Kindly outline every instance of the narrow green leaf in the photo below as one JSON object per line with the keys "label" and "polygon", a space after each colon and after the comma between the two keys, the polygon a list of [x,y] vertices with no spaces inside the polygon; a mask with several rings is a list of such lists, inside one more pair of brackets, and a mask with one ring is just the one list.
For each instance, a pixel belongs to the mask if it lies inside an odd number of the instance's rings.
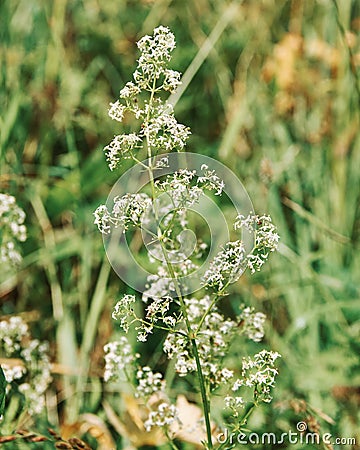
{"label": "narrow green leaf", "polygon": [[5,399],[7,382],[3,371],[0,365],[0,417],[3,415],[5,407]]}

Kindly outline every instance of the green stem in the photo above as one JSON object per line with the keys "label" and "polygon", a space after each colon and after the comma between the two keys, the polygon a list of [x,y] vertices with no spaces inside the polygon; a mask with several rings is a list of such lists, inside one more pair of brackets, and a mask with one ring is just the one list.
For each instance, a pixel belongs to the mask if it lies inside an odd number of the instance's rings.
{"label": "green stem", "polygon": [[[152,156],[151,147],[149,143],[150,140],[148,130],[146,133],[147,150],[149,162],[149,164],[147,168],[149,175],[152,193],[152,196],[154,202],[155,200],[155,187],[154,178],[152,170]],[[151,106],[154,98],[154,95],[156,91],[156,77],[153,81],[149,102],[149,106],[147,115],[146,120],[146,124],[148,124],[150,117]],[[157,217],[156,211],[155,209],[155,214]]]}
{"label": "green stem", "polygon": [[134,323],[136,321],[140,322],[148,326],[152,326],[157,329],[166,331],[173,334],[178,334],[181,336],[186,336],[186,334],[180,330],[176,330],[163,326],[148,322],[145,320],[137,317],[130,323]]}
{"label": "green stem", "polygon": [[229,286],[230,282],[227,282],[226,284],[220,291],[216,293],[214,298],[213,300],[201,318],[199,322],[196,330],[194,334],[195,334],[195,337],[198,334],[207,315],[208,315],[215,305],[219,298],[223,296],[226,288]]}
{"label": "green stem", "polygon": [[358,73],[356,67],[354,63],[354,55],[351,46],[347,42],[346,35],[346,31],[340,19],[340,12],[338,4],[336,0],[331,0],[335,8],[336,14],[336,21],[343,40],[348,53],[348,58],[350,71],[354,79],[355,90],[357,95],[358,105],[358,113],[360,110],[360,93],[359,78]]}
{"label": "green stem", "polygon": [[239,421],[240,427],[241,427],[246,424],[249,417],[250,417],[254,410],[256,406],[256,403],[253,402],[249,404],[240,422]]}
{"label": "green stem", "polygon": [[213,449],[212,441],[212,437],[210,417],[210,403],[207,397],[204,377],[202,371],[201,364],[198,352],[198,350],[195,338],[192,338],[191,341],[192,346],[197,368],[197,372],[202,400],[206,429],[208,445],[208,449]]}
{"label": "green stem", "polygon": [[[210,450],[213,448],[210,418],[210,406],[206,390],[206,386],[205,379],[203,374],[197,345],[194,333],[193,333],[187,312],[185,303],[181,291],[177,278],[172,265],[168,257],[166,248],[163,241],[163,236],[160,227],[158,227],[159,237],[160,243],[170,276],[174,282],[177,295],[179,299],[187,330],[189,340],[190,340],[194,357],[196,362],[197,374],[200,387],[200,391],[202,400],[204,416],[206,428],[207,440],[208,441],[207,448]],[[151,160],[152,156],[151,147],[149,143],[149,136],[147,132],[146,136],[148,157],[149,159],[149,165],[147,169],[149,173],[149,177],[151,186],[152,196],[154,204],[155,214],[157,220],[157,212],[155,206],[155,198],[156,200],[154,178],[152,170]],[[150,118],[150,110],[156,88],[156,80],[154,80],[149,101],[149,109],[146,121],[147,123]]]}
{"label": "green stem", "polygon": [[174,271],[170,261],[169,260],[166,251],[162,242],[161,244],[163,252],[167,265],[171,278],[174,280],[175,288],[177,295],[179,299],[182,312],[184,316],[185,321],[188,334],[191,344],[196,364],[197,370],[197,375],[200,387],[200,391],[202,400],[204,416],[205,421],[208,444],[208,449],[212,449],[212,436],[210,418],[210,406],[206,391],[206,385],[204,376],[202,370],[201,363],[198,351],[196,340],[193,332],[191,326],[188,316],[185,303]]}
{"label": "green stem", "polygon": [[174,443],[169,434],[168,430],[165,430],[165,434],[167,439],[168,439],[168,442],[170,446],[173,450],[179,450],[179,449],[175,443]]}

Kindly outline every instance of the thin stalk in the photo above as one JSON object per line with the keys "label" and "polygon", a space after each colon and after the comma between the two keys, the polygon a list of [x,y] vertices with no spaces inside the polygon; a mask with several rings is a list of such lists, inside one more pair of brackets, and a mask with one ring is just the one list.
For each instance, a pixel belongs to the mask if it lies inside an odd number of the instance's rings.
{"label": "thin stalk", "polygon": [[249,417],[250,417],[254,410],[256,406],[256,403],[252,402],[253,403],[250,403],[241,420],[239,423],[240,423],[240,427],[246,424]]}
{"label": "thin stalk", "polygon": [[[188,336],[190,340],[197,368],[197,375],[200,387],[206,430],[208,444],[207,447],[210,450],[213,448],[210,418],[210,407],[206,389],[206,384],[202,369],[197,345],[194,333],[193,333],[187,312],[185,303],[181,291],[177,278],[172,265],[168,257],[166,249],[163,240],[163,235],[159,226],[158,225],[159,240],[162,250],[170,275],[174,282],[176,292],[180,302],[180,306],[183,314],[187,330]],[[152,157],[151,146],[149,142],[149,135],[147,131],[146,136],[149,163],[148,169],[156,220],[158,216],[155,206],[155,198],[156,200],[154,178],[152,170],[151,161]],[[149,108],[146,122],[148,122],[150,118],[150,110],[156,88],[156,79],[154,79],[149,102]]]}
{"label": "thin stalk", "polygon": [[167,235],[171,228],[174,223],[176,215],[180,210],[182,208],[176,207],[175,206],[175,205],[172,199],[171,198],[174,208],[174,210],[172,212],[172,217],[169,223],[166,227],[163,233],[165,235]]}
{"label": "thin stalk", "polygon": [[136,321],[140,322],[145,325],[150,326],[152,325],[155,328],[161,330],[166,331],[173,334],[177,334],[181,336],[185,336],[186,338],[186,334],[180,330],[176,330],[166,327],[148,322],[146,320],[140,319],[136,317],[131,323],[131,324],[136,322]]}
{"label": "thin stalk", "polygon": [[170,446],[173,450],[179,450],[179,449],[175,443],[173,441],[170,436],[168,431],[166,429],[165,433],[166,437],[168,440],[168,442]]}
{"label": "thin stalk", "polygon": [[162,240],[161,242],[163,252],[171,277],[174,281],[175,287],[176,292],[179,299],[182,312],[184,316],[185,321],[195,360],[197,369],[197,376],[199,382],[204,414],[206,429],[208,444],[208,449],[212,449],[212,436],[210,418],[210,409],[208,397],[206,391],[206,386],[205,379],[203,374],[197,345],[195,337],[191,327],[183,297],[174,271],[170,261],[169,260],[165,249]]}
{"label": "thin stalk", "polygon": [[223,296],[224,294],[225,289],[229,286],[230,282],[227,282],[225,286],[217,293],[216,293],[214,298],[213,300],[201,318],[201,319],[198,324],[197,328],[194,334],[195,334],[195,337],[198,334],[207,315],[208,315],[219,299],[219,298]]}
{"label": "thin stalk", "polygon": [[207,397],[205,382],[204,377],[202,371],[201,364],[199,356],[196,342],[195,338],[192,338],[191,341],[197,368],[197,372],[200,388],[203,406],[204,415],[206,428],[208,445],[208,449],[213,449],[212,440],[212,436],[210,418],[210,406],[209,401]]}
{"label": "thin stalk", "polygon": [[136,162],[137,164],[141,165],[144,169],[148,170],[149,168],[148,166],[144,164],[144,163],[134,156],[132,152],[130,152],[132,160]]}
{"label": "thin stalk", "polygon": [[346,37],[346,32],[345,28],[340,19],[340,12],[338,4],[336,0],[331,0],[335,8],[336,14],[336,22],[343,40],[348,53],[348,57],[350,70],[352,75],[354,79],[354,83],[357,96],[358,104],[358,113],[360,110],[360,93],[359,78],[357,70],[354,61],[354,55],[351,47],[348,43]]}
{"label": "thin stalk", "polygon": [[[155,201],[155,187],[154,178],[152,170],[152,156],[151,147],[149,142],[149,140],[150,142],[148,130],[146,133],[147,150],[149,162],[149,164],[147,168],[149,175],[152,193],[153,201]],[[146,123],[149,123],[151,107],[154,97],[154,95],[156,91],[156,78],[154,78],[150,96],[149,103],[148,114],[147,112]],[[155,209],[155,214],[157,217],[156,211]]]}

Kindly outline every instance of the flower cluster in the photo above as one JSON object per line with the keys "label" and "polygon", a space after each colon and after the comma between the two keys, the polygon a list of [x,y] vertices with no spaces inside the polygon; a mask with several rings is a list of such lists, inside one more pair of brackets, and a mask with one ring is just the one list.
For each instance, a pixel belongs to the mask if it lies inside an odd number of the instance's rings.
{"label": "flower cluster", "polygon": [[[142,299],[147,304],[151,299],[155,301],[160,305],[162,301],[166,303],[167,299],[177,296],[175,285],[175,278],[184,293],[188,292],[188,288],[185,283],[181,285],[181,278],[192,274],[198,267],[198,265],[186,257],[180,250],[175,248],[173,239],[166,239],[165,242],[167,245],[166,251],[169,259],[172,265],[173,274],[171,275],[168,270],[167,264],[165,261],[157,267],[157,273],[149,275],[147,278],[146,290],[143,292]],[[165,323],[174,321],[171,318],[164,316],[162,318]],[[161,259],[161,257],[163,250],[160,246],[157,246],[158,253]],[[198,246],[194,250],[195,255],[198,255]],[[178,235],[178,241],[181,242],[182,234]],[[176,300],[172,300],[177,304]]]}
{"label": "flower cluster", "polygon": [[178,209],[182,209],[191,208],[194,204],[198,202],[205,189],[209,191],[215,191],[215,195],[221,195],[225,183],[217,176],[214,170],[209,170],[205,164],[200,167],[204,175],[198,176],[196,170],[181,169],[171,175],[167,176],[166,180],[156,182],[156,186],[160,192],[166,192],[171,198],[173,208]]}
{"label": "flower cluster", "polygon": [[147,419],[144,423],[145,430],[149,431],[154,427],[161,427],[164,429],[168,430],[169,426],[178,420],[178,411],[175,405],[172,405],[165,392],[166,384],[161,373],[152,371],[150,367],[146,366],[139,369],[136,374],[137,383],[135,396],[144,400],[149,410],[149,414]]}
{"label": "flower cluster", "polygon": [[262,402],[269,403],[272,399],[271,390],[275,385],[275,378],[279,371],[274,367],[275,361],[281,356],[276,352],[263,350],[252,357],[243,358],[242,364],[241,377],[236,379],[232,385],[231,392],[224,399],[224,408],[231,412],[232,419],[237,419],[242,415],[247,403],[245,399],[246,393],[243,389],[252,390],[252,402],[256,405]]}
{"label": "flower cluster", "polygon": [[276,228],[273,224],[270,216],[265,215],[261,216],[251,214],[246,217],[239,215],[234,225],[235,230],[245,228],[252,233],[255,233],[255,238],[254,247],[249,254],[245,254],[245,248],[241,240],[228,242],[220,252],[215,257],[203,277],[204,286],[212,287],[221,291],[229,284],[235,282],[242,274],[248,266],[252,273],[259,271],[268,258],[270,253],[277,250],[279,238]]}
{"label": "flower cluster", "polygon": [[149,147],[160,150],[167,153],[176,150],[180,151],[184,149],[188,138],[190,134],[189,128],[182,124],[179,124],[175,118],[173,109],[171,105],[162,103],[161,99],[157,99],[152,106],[145,104],[145,112],[149,118],[148,120],[144,122],[140,135],[141,138],[146,138]]}
{"label": "flower cluster", "polygon": [[136,300],[134,295],[124,295],[121,300],[118,301],[115,306],[112,315],[112,319],[120,321],[120,325],[126,333],[128,332],[130,323],[131,323],[131,318],[134,318],[133,304]]}
{"label": "flower cluster", "polygon": [[105,234],[110,233],[112,224],[115,227],[123,227],[124,231],[131,225],[140,226],[144,214],[151,205],[152,203],[150,197],[144,193],[139,193],[137,194],[126,194],[123,196],[119,196],[115,197],[113,207],[111,212],[107,209],[106,205],[100,205],[94,212],[95,219],[94,223],[97,225],[100,232]]}
{"label": "flower cluster", "polygon": [[[232,371],[222,366],[223,359],[227,353],[233,338],[237,331],[237,323],[230,319],[224,317],[218,310],[208,295],[200,299],[194,298],[184,299],[187,310],[187,315],[193,331],[196,335],[196,340],[200,359],[204,376],[206,376],[213,388],[217,387],[221,382],[230,379],[233,375]],[[173,334],[169,334],[164,343],[164,351],[170,359],[175,359],[175,368],[180,377],[196,370],[196,362],[192,350],[191,344],[185,332],[182,336]]]}
{"label": "flower cluster", "polygon": [[172,299],[171,297],[159,297],[155,296],[150,298],[146,298],[147,305],[145,311],[145,318],[138,317],[133,309],[133,305],[136,300],[134,295],[124,295],[116,304],[113,311],[112,316],[113,319],[120,322],[120,327],[127,333],[131,324],[137,323],[136,329],[138,332],[137,339],[141,342],[146,342],[148,335],[152,333],[154,328],[170,329],[169,331],[175,327],[177,322],[181,320],[181,314],[169,314],[169,310]]}
{"label": "flower cluster", "polygon": [[6,355],[9,355],[17,352],[21,350],[21,344],[23,340],[28,336],[28,325],[20,318],[22,317],[14,316],[7,321],[0,321],[0,338],[2,345],[2,347]]}
{"label": "flower cluster", "polygon": [[[45,392],[51,382],[50,365],[48,354],[48,344],[31,338],[27,324],[19,316],[13,316],[7,321],[4,320],[0,322],[0,349],[3,354],[9,361],[1,365],[10,391],[17,383],[17,389],[24,397],[28,413],[31,415],[40,414],[45,405]],[[15,365],[12,361],[18,361]]]}
{"label": "flower cluster", "polygon": [[171,53],[175,47],[175,38],[168,28],[161,26],[155,29],[152,36],[144,36],[138,43],[138,47],[141,53],[136,70],[133,75],[134,82],[129,81],[120,92],[120,98],[114,102],[110,103],[108,114],[115,121],[122,122],[127,112],[133,114],[136,120],[140,120],[141,124],[137,133],[116,135],[112,141],[104,149],[110,169],[113,170],[118,167],[123,159],[134,158],[134,152],[146,147],[152,149],[156,152],[170,152],[174,150],[182,151],[190,134],[189,128],[177,122],[172,106],[161,99],[158,94],[162,91],[174,92],[180,83],[181,74],[176,71],[166,68],[171,58]]}
{"label": "flower cluster", "polygon": [[104,381],[118,381],[122,379],[122,373],[126,374],[127,379],[135,378],[135,397],[143,400],[149,411],[148,417],[144,423],[144,427],[148,432],[153,427],[157,426],[166,428],[176,420],[178,416],[177,408],[171,403],[165,392],[166,384],[165,380],[160,372],[154,372],[147,366],[135,368],[140,355],[132,353],[131,346],[126,337],[122,336],[119,340],[107,344],[104,348],[106,353],[105,358],[105,362]]}
{"label": "flower cluster", "polygon": [[239,396],[226,395],[224,399],[224,404],[226,409],[230,410],[234,418],[238,418],[241,411],[241,410],[245,407],[246,403],[243,397]]}
{"label": "flower cluster", "polygon": [[136,376],[138,383],[136,390],[136,396],[141,398],[148,399],[154,394],[158,392],[163,392],[165,388],[165,382],[163,379],[162,374],[158,372],[156,373],[153,372],[150,367],[146,366],[141,368],[137,372]]}
{"label": "flower cluster", "polygon": [[149,301],[146,308],[146,312],[145,319],[138,328],[138,335],[137,337],[139,341],[144,342],[146,341],[149,334],[153,332],[154,327],[160,327],[163,329],[169,329],[169,331],[173,330],[180,319],[181,321],[181,315],[169,314],[169,310],[172,299],[169,297],[162,298],[156,297]]}
{"label": "flower cluster", "polygon": [[203,172],[203,176],[199,177],[198,179],[198,183],[199,183],[204,187],[210,190],[215,190],[215,195],[221,195],[225,185],[224,181],[216,174],[215,170],[210,170],[208,166],[204,164],[200,167]]}
{"label": "flower cluster", "polygon": [[272,351],[263,350],[252,357],[243,358],[241,377],[234,382],[232,389],[236,393],[241,387],[245,386],[250,388],[254,388],[254,398],[255,402],[260,402],[260,401],[268,403],[272,400],[271,394],[271,390],[275,385],[275,378],[279,371],[274,366],[275,362],[280,356],[280,354]]}
{"label": "flower cluster", "polygon": [[205,286],[212,287],[220,291],[224,289],[229,284],[234,282],[239,279],[246,267],[245,260],[245,248],[242,241],[238,240],[233,242],[228,242],[220,252],[215,257],[211,262],[208,269],[203,276],[203,281]]}
{"label": "flower cluster", "polygon": [[[116,135],[112,141],[104,148],[109,166],[110,170],[114,170],[120,163],[122,159],[127,159],[131,158],[133,150],[137,148],[141,148],[141,138],[134,133],[130,134]],[[121,117],[119,111],[112,111],[111,118],[117,117]]]}
{"label": "flower cluster", "polygon": [[255,234],[255,243],[253,251],[248,255],[246,256],[247,260],[247,265],[250,269],[252,274],[259,271],[268,258],[270,253],[278,249],[279,236],[276,228],[272,221],[270,216],[266,215],[259,216],[259,215],[250,214],[246,217],[239,215],[235,223],[235,229],[245,228],[250,232]]}
{"label": "flower cluster", "polygon": [[137,359],[139,355],[134,355],[132,351],[132,347],[125,336],[121,336],[119,340],[117,341],[110,342],[104,346],[105,356],[105,362],[104,381],[117,381],[121,379],[122,371],[133,364]]}
{"label": "flower cluster", "polygon": [[137,44],[138,47],[141,52],[141,55],[138,61],[138,67],[143,74],[146,81],[153,78],[158,79],[165,72],[167,64],[171,58],[171,52],[175,49],[176,45],[175,38],[168,28],[163,26],[160,26],[154,29],[153,36],[146,35],[139,40]]}
{"label": "flower cluster", "polygon": [[0,261],[3,263],[9,263],[13,265],[19,264],[21,261],[21,256],[18,247],[18,241],[22,242],[26,240],[26,228],[24,224],[25,216],[24,212],[16,203],[15,197],[7,194],[0,193]]}
{"label": "flower cluster", "polygon": [[170,295],[175,292],[175,288],[174,283],[169,274],[167,268],[165,264],[159,264],[157,271],[157,273],[148,276],[147,280],[148,282],[146,286],[147,289],[143,292],[142,299],[145,303],[148,303],[149,299],[162,299],[166,298]]}
{"label": "flower cluster", "polygon": [[150,412],[148,419],[144,422],[145,430],[150,431],[152,427],[157,426],[166,429],[175,422],[178,418],[178,410],[175,405],[170,404],[167,402],[162,402],[157,408],[156,410]]}
{"label": "flower cluster", "polygon": [[248,307],[243,306],[243,310],[238,319],[241,326],[242,332],[245,335],[251,340],[255,342],[260,342],[264,335],[264,325],[266,318],[265,314],[259,312],[255,312],[254,308]]}

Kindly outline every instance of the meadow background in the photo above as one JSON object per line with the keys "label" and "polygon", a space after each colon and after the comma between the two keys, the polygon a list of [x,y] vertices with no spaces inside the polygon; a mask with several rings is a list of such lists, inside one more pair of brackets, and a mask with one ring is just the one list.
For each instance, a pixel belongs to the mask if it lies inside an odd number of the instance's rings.
{"label": "meadow background", "polygon": [[[248,302],[269,316],[265,344],[254,345],[254,350],[265,346],[283,354],[273,402],[259,409],[248,424],[252,430],[280,433],[294,428],[301,419],[335,436],[356,438],[357,445],[336,448],[360,449],[360,284],[360,209],[360,136],[359,132],[360,2],[353,0],[257,0],[240,1],[120,0],[1,0],[0,5],[0,108],[0,191],[14,195],[27,214],[28,239],[23,246],[23,263],[17,272],[2,266],[0,277],[0,318],[19,313],[30,325],[33,335],[50,343],[54,379],[48,394],[46,413],[33,421],[24,421],[27,428],[48,436],[48,425],[66,437],[81,436],[95,449],[156,448],[154,438],[140,431],[138,407],[133,400],[103,384],[103,346],[118,331],[110,316],[115,300],[127,290],[111,269],[91,213],[104,201],[120,172],[110,173],[102,149],[120,129],[107,116],[108,104],[131,77],[138,55],[135,42],[160,24],[169,26],[176,36],[177,44],[171,67],[187,74],[174,111],[179,121],[191,127],[192,135],[186,150],[211,156],[231,167],[244,183],[258,213],[270,213],[282,236],[280,249],[260,275],[244,275],[233,289],[232,302]],[[20,422],[15,410],[7,413],[1,434],[13,433]],[[54,448],[54,443],[32,443],[16,440],[3,448]],[[322,446],[286,444],[251,448],[318,448]],[[156,358],[156,349],[149,349],[149,357]],[[182,443],[184,449],[194,448],[190,443]]]}

